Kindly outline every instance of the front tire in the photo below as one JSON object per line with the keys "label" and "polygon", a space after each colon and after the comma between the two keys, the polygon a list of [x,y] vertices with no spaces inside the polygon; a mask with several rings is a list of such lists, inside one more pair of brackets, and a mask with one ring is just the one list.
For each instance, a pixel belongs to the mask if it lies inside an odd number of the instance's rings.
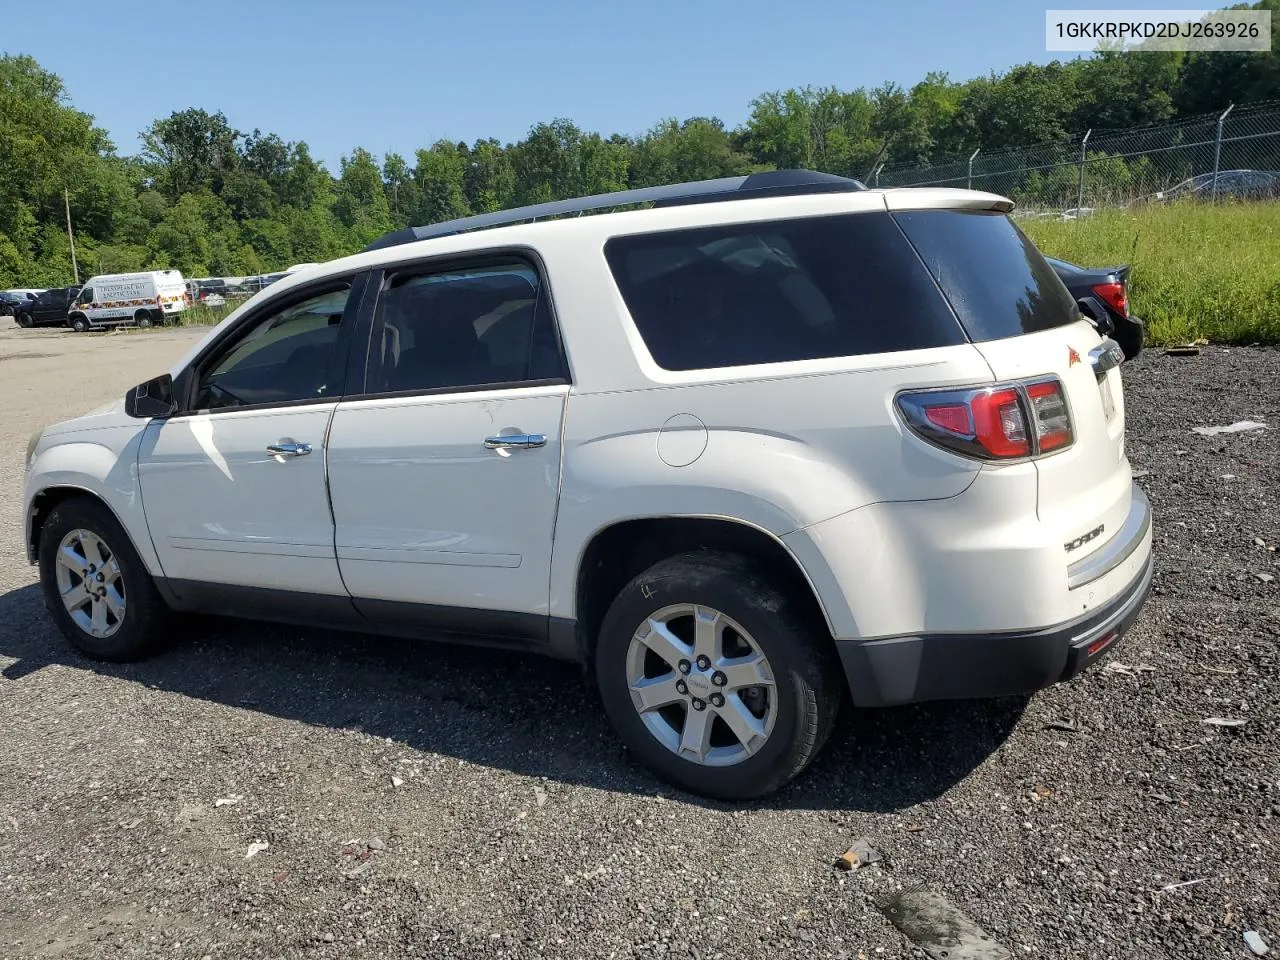
{"label": "front tire", "polygon": [[143,328],[148,328],[152,327],[154,322],[153,317],[150,311],[140,310],[135,315],[135,320],[138,327]]}
{"label": "front tire", "polygon": [[663,778],[692,793],[723,800],[745,800],[774,792],[800,773],[825,742],[838,712],[842,689],[825,623],[797,595],[781,588],[750,559],[728,554],[692,553],[663,560],[633,579],[615,599],[602,624],[595,657],[597,680],[607,714],[624,743],[639,760]]}
{"label": "front tire", "polygon": [[77,315],[70,318],[69,325],[74,332],[81,333],[87,332],[89,328],[88,319],[81,315]]}
{"label": "front tire", "polygon": [[102,504],[79,497],[57,505],[42,526],[39,545],[40,576],[46,604],[61,632],[75,647],[91,658],[114,662],[139,660],[158,645],[168,610],[122,526]]}

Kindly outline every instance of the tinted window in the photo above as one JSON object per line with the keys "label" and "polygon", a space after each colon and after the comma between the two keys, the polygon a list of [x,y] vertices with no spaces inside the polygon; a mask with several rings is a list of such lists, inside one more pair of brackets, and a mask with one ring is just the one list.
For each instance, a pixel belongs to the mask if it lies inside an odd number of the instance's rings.
{"label": "tinted window", "polygon": [[563,367],[547,296],[541,291],[538,273],[524,263],[474,269],[394,277],[379,299],[374,329],[374,350],[368,392],[395,392],[469,388],[562,378]]}
{"label": "tinted window", "polygon": [[1031,333],[1073,323],[1080,313],[1067,289],[1029,239],[1003,214],[947,210],[902,212],[894,215],[949,301],[971,339],[980,342]]}
{"label": "tinted window", "polygon": [[85,287],[80,293],[77,298],[78,303],[86,304],[93,301],[93,289],[90,287]]}
{"label": "tinted window", "polygon": [[628,308],[654,360],[667,370],[687,370],[907,350],[963,343],[963,333],[909,245],[887,214],[868,213],[726,226],[615,238],[606,244],[606,256]]}
{"label": "tinted window", "polygon": [[344,288],[315,296],[271,314],[254,325],[201,375],[196,398],[196,409],[216,409],[253,404],[290,402],[307,399],[320,399],[340,394],[337,369],[341,367],[341,359],[334,356],[338,332],[349,290]]}

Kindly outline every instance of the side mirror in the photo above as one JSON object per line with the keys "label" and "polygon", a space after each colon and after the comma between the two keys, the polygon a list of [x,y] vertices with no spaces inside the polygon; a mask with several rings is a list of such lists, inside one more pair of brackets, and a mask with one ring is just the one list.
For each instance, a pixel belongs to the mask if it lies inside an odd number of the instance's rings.
{"label": "side mirror", "polygon": [[125,400],[125,412],[132,417],[146,419],[169,416],[176,412],[178,408],[173,393],[173,383],[171,375],[166,374],[138,385],[127,394]]}
{"label": "side mirror", "polygon": [[1103,337],[1110,337],[1115,331],[1114,321],[1105,306],[1096,297],[1085,297],[1077,300],[1077,305],[1083,314],[1088,318]]}

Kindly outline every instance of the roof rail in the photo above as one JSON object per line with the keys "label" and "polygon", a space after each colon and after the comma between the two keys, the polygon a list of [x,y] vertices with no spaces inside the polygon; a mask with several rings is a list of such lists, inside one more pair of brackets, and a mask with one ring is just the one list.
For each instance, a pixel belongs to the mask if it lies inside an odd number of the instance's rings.
{"label": "roof rail", "polygon": [[804,170],[778,170],[747,175],[635,189],[525,206],[422,226],[404,228],[384,235],[366,247],[365,252],[406,243],[487,228],[509,225],[546,218],[646,203],[662,206],[670,206],[774,196],[788,196],[817,193],[858,191],[868,189],[860,181],[827,173]]}

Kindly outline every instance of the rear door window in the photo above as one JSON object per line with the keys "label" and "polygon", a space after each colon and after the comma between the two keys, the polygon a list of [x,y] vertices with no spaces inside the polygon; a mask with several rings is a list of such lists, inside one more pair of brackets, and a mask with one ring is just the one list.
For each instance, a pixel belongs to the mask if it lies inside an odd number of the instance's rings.
{"label": "rear door window", "polygon": [[1079,313],[1067,288],[1029,239],[1003,213],[945,210],[897,212],[894,217],[921,256],[925,266],[951,304],[970,339],[980,343],[1040,331],[1076,322]]}
{"label": "rear door window", "polygon": [[628,309],[654,361],[664,369],[678,371],[879,353],[961,344],[966,338],[916,254],[887,213],[863,213],[731,225],[611,238],[605,246],[606,257]]}
{"label": "rear door window", "polygon": [[550,304],[536,269],[523,261],[422,273],[408,272],[391,277],[379,298],[375,314],[367,393],[412,393],[490,389],[564,381],[564,368]]}

